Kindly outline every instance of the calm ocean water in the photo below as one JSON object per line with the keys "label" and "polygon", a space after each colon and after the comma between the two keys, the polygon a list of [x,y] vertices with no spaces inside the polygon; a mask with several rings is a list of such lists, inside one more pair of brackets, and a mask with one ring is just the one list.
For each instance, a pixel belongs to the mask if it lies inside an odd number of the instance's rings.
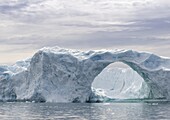
{"label": "calm ocean water", "polygon": [[0,120],[170,120],[170,103],[152,103],[154,104],[148,103],[0,103]]}

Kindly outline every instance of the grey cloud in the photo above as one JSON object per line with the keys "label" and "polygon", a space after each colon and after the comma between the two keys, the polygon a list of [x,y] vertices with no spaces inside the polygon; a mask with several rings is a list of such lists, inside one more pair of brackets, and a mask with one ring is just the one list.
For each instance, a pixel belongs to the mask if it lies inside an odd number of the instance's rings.
{"label": "grey cloud", "polygon": [[34,48],[32,46],[28,46],[22,47],[24,46],[18,46],[17,48],[15,47],[10,46],[13,48],[11,48],[5,49],[0,51],[0,55],[2,52],[3,54],[6,53],[6,54],[11,53],[20,53],[22,51],[26,51],[31,49],[29,48]]}
{"label": "grey cloud", "polygon": [[[63,47],[86,49],[95,48],[107,48],[119,46],[125,47],[138,46],[144,49],[147,48],[146,50],[151,49],[154,51],[159,52],[159,49],[163,51],[165,50],[161,47],[165,45],[170,45],[170,40],[165,36],[170,36],[170,22],[168,22],[170,19],[170,5],[166,4],[166,1],[159,2],[152,0],[121,0],[117,1],[111,0],[82,0],[84,1],[68,0],[19,0],[16,2],[12,2],[8,0],[8,2],[4,0],[4,2],[0,1],[0,45],[17,45],[26,46],[23,50],[28,48],[28,47],[32,46],[32,49],[38,49],[45,46],[52,46],[57,45]],[[3,50],[0,52],[6,52]]]}

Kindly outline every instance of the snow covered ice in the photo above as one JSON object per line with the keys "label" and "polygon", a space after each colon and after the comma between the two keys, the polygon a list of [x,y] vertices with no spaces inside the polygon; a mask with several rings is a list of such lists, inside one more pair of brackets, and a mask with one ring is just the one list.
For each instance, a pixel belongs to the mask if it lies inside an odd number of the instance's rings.
{"label": "snow covered ice", "polygon": [[[0,66],[0,100],[5,101],[27,100],[31,101],[40,102],[85,102],[90,100],[91,96],[95,94],[92,90],[92,84],[94,80],[102,71],[105,68],[110,64],[116,62],[121,62],[126,64],[139,74],[143,78],[144,82],[142,87],[142,82],[137,86],[141,88],[135,88],[136,94],[129,92],[134,91],[134,87],[125,92],[124,88],[122,92],[120,92],[119,96],[114,96],[117,98],[129,98],[136,97],[143,98],[149,94],[151,98],[164,98],[168,100],[170,99],[170,59],[168,58],[160,57],[150,53],[133,51],[134,50],[98,50],[90,51],[82,52],[84,51],[73,50],[56,47],[52,47],[50,48],[44,48],[37,51],[33,57],[20,61],[15,64],[11,66]],[[116,89],[120,91],[119,85],[122,86],[122,81],[117,81],[117,86],[112,87],[117,87]],[[141,89],[146,87],[146,93],[141,93]],[[137,85],[134,79],[130,84],[134,83]],[[126,89],[128,84],[124,85]],[[128,73],[130,71],[124,71]]]}

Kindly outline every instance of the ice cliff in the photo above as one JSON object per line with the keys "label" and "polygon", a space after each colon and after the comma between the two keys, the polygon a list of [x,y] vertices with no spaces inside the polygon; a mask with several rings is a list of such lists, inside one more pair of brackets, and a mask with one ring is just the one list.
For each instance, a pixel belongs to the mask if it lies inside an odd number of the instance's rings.
{"label": "ice cliff", "polygon": [[170,101],[170,59],[157,56],[151,53],[139,52],[131,50],[107,50],[89,51],[85,52],[81,51],[65,49],[57,47],[53,47],[51,48],[44,48],[39,50],[32,58],[21,61],[18,61],[15,65],[9,66],[0,66],[0,100],[5,101],[26,100],[40,102],[84,102],[89,101],[93,94],[91,86],[94,80],[99,73],[106,67],[110,64],[116,62],[122,62],[126,64],[139,74],[143,78],[147,85],[150,90],[150,98],[164,98]]}

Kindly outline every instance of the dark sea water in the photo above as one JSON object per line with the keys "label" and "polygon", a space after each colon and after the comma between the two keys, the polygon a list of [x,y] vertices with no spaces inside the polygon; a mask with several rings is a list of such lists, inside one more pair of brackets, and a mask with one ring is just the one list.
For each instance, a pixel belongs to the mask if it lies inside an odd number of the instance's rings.
{"label": "dark sea water", "polygon": [[170,120],[170,103],[0,103],[0,120]]}

